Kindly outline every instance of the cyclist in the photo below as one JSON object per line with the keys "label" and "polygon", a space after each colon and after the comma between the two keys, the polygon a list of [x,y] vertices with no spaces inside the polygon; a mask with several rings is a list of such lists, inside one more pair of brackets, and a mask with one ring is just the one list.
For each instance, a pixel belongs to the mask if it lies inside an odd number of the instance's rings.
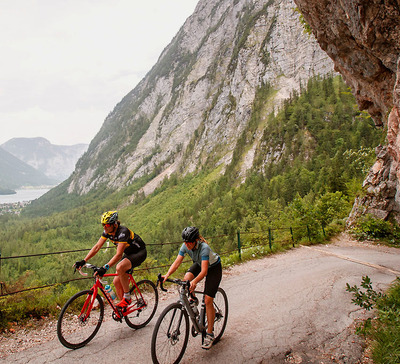
{"label": "cyclist", "polygon": [[84,259],[75,263],[75,268],[80,269],[90,259],[97,254],[108,238],[116,245],[117,249],[116,254],[104,266],[97,269],[95,275],[103,276],[110,267],[116,264],[116,273],[118,274],[113,281],[117,295],[120,301],[117,306],[124,310],[131,303],[131,299],[129,289],[129,277],[127,273],[130,269],[138,266],[147,258],[147,252],[145,243],[139,236],[125,226],[120,225],[117,211],[108,211],[102,214],[101,220],[104,230],[98,241],[92,248]]}
{"label": "cyclist", "polygon": [[221,260],[218,254],[212,251],[206,240],[200,235],[198,227],[186,227],[182,233],[182,238],[184,242],[180,249],[177,257],[170,267],[167,273],[163,278],[164,282],[172,274],[178,269],[184,258],[185,254],[189,255],[193,261],[192,265],[185,274],[184,280],[190,280],[190,292],[194,291],[198,283],[206,276],[204,291],[205,293],[205,300],[207,319],[207,333],[202,345],[203,349],[210,349],[213,343],[214,339],[213,329],[215,316],[215,310],[213,305],[213,301],[217,292],[222,276],[222,269]]}

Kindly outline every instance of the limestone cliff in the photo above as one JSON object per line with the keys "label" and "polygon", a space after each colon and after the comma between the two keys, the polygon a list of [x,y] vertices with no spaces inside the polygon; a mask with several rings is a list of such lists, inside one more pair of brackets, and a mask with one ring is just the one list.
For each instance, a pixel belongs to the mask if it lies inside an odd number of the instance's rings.
{"label": "limestone cliff", "polygon": [[[249,121],[256,92],[260,86],[268,84],[273,88],[269,112],[303,84],[313,75],[333,72],[333,63],[320,48],[314,38],[305,34],[294,10],[295,4],[290,0],[200,0],[193,15],[189,17],[172,41],[161,54],[158,61],[145,77],[115,108],[107,117],[100,131],[91,143],[87,152],[80,160],[75,171],[69,181],[68,191],[83,194],[97,188],[121,189],[144,175],[153,177],[143,188],[145,193],[151,193],[164,177],[176,172],[183,174],[199,169],[206,163],[223,167],[230,161],[238,137]],[[242,175],[251,165],[258,140],[256,136],[242,166]]]}
{"label": "limestone cliff", "polygon": [[332,59],[337,70],[351,87],[361,110],[367,109],[378,127],[387,127],[387,145],[377,148],[377,161],[370,171],[364,183],[366,190],[366,195],[358,199],[355,204],[349,221],[350,225],[355,217],[365,213],[370,213],[379,218],[386,219],[393,217],[400,223],[400,127],[400,2],[395,0],[355,0],[351,1],[337,0],[294,0],[306,20],[312,28],[313,32],[321,47]]}

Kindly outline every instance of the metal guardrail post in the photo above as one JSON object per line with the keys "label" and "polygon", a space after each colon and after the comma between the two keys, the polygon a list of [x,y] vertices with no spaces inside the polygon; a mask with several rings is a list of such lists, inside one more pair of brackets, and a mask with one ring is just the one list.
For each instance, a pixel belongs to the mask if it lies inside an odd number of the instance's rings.
{"label": "metal guardrail post", "polygon": [[271,228],[268,228],[269,236],[269,247],[271,251],[272,249],[272,233]]}
{"label": "metal guardrail post", "polygon": [[323,225],[322,224],[322,229],[324,238],[326,238],[326,235],[325,230]]}
{"label": "metal guardrail post", "polygon": [[240,232],[238,229],[237,234],[238,246],[238,250],[239,258],[241,261],[241,243],[240,236]]}
{"label": "metal guardrail post", "polygon": [[290,227],[290,231],[292,240],[292,244],[294,248],[295,246],[294,237],[292,227]]}

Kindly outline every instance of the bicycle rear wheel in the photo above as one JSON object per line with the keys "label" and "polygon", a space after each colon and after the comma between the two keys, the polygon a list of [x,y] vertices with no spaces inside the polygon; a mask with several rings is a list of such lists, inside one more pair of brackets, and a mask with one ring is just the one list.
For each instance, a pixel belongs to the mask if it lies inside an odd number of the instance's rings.
{"label": "bicycle rear wheel", "polygon": [[130,290],[132,299],[132,304],[136,305],[139,309],[125,316],[124,317],[126,322],[128,326],[132,328],[137,329],[141,328],[145,326],[150,322],[154,315],[156,311],[158,304],[158,292],[154,283],[149,280],[143,280],[137,283],[138,290],[134,285]]}
{"label": "bicycle rear wheel", "polygon": [[91,309],[88,309],[93,298],[93,292],[90,290],[85,290],[77,293],[69,299],[62,309],[58,319],[57,328],[57,334],[60,342],[66,347],[72,349],[77,349],[82,347],[92,340],[99,330],[103,320],[104,314],[104,305],[103,301],[99,295],[96,296]]}
{"label": "bicycle rear wheel", "polygon": [[177,302],[166,307],[159,317],[153,330],[151,345],[151,351],[153,363],[158,364],[175,364],[179,363],[183,356],[187,346],[189,334],[189,318],[187,313],[181,303]]}
{"label": "bicycle rear wheel", "polygon": [[[224,290],[220,286],[213,301],[215,311],[214,328],[214,344],[218,342],[221,338],[225,330],[227,322],[228,316],[228,301],[227,296]],[[207,321],[205,318],[205,325],[207,328]],[[204,338],[204,333],[203,334],[203,340]],[[205,316],[206,319],[206,313]]]}

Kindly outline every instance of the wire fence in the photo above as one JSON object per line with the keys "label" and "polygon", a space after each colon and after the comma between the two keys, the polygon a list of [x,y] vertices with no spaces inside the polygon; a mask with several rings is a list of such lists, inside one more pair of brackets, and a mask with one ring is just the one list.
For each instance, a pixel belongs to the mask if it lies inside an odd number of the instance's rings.
{"label": "wire fence", "polygon": [[[311,228],[307,225],[305,226],[275,228],[271,228],[261,231],[254,231],[240,232],[239,230],[234,234],[229,234],[204,237],[214,249],[215,242],[221,239],[231,239],[237,244],[231,244],[232,248],[225,251],[219,251],[215,249],[221,257],[237,254],[239,260],[242,260],[242,255],[247,249],[251,249],[268,246],[271,252],[274,244],[285,245],[295,247],[296,242],[306,239],[310,242],[315,239],[325,238],[325,232],[324,228]],[[85,277],[66,280],[60,282],[33,287],[25,288],[11,292],[8,292],[6,284],[0,280],[0,297],[8,296],[30,291],[48,288],[83,280],[92,279],[92,277]],[[42,253],[3,257],[0,255],[0,275],[1,273],[1,266],[3,261],[26,258],[30,258],[54,255],[90,251],[91,248],[70,250]],[[169,245],[182,245],[181,241],[177,242],[155,243],[146,243],[146,246],[151,248],[157,246],[161,247]],[[152,270],[169,267],[169,264],[140,268],[135,268],[135,272],[145,271],[149,272]],[[100,249],[110,249],[109,245]],[[190,259],[183,262],[190,262]]]}

